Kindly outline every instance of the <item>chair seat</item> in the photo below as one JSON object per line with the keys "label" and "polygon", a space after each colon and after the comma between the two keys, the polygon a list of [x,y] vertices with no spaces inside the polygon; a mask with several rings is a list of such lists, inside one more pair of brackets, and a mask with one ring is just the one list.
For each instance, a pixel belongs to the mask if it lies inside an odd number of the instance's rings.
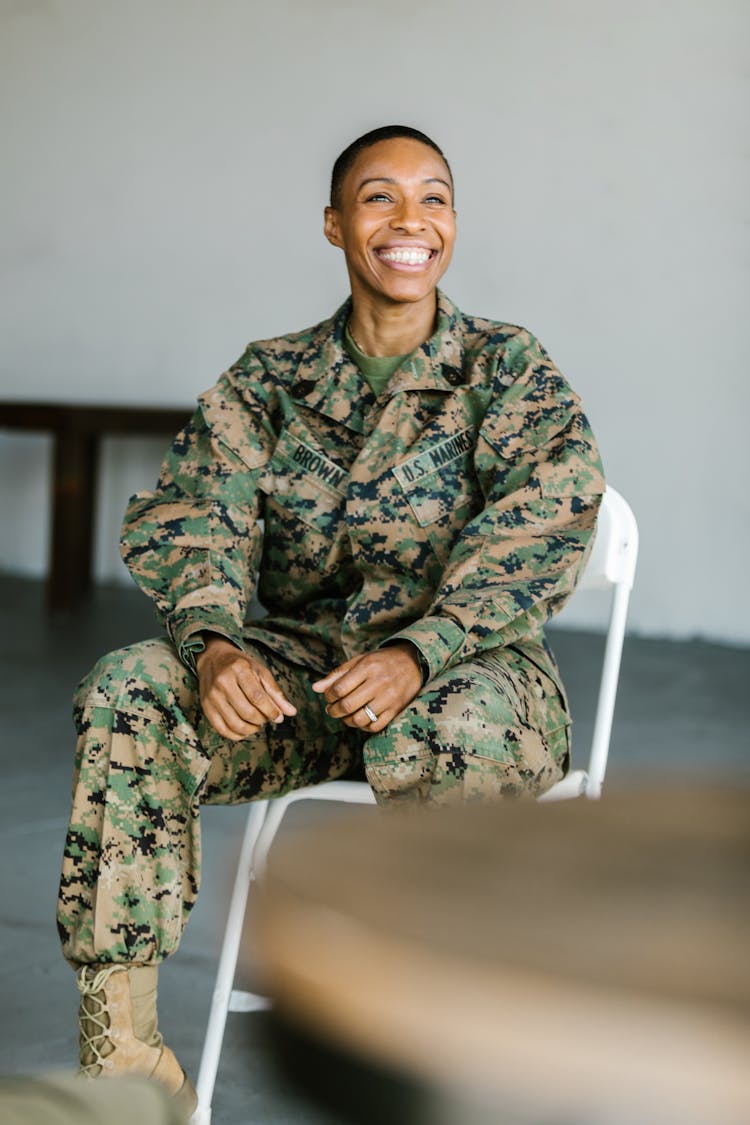
{"label": "chair seat", "polygon": [[549,802],[574,798],[585,795],[589,776],[585,770],[573,770],[543,794],[536,799],[541,802]]}

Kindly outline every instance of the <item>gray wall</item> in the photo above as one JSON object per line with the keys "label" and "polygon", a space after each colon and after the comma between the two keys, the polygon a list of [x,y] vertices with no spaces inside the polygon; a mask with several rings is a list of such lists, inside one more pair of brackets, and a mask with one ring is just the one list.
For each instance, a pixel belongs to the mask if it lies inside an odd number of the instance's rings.
{"label": "gray wall", "polygon": [[[0,118],[2,163],[2,395],[11,397],[187,404],[238,356],[248,339],[303,327],[330,313],[347,292],[343,262],[321,236],[321,217],[331,160],[349,139],[373,125],[399,120],[424,128],[444,146],[456,172],[460,243],[444,288],[467,311],[524,324],[535,331],[583,397],[601,442],[610,479],[631,501],[640,523],[643,548],[630,625],[644,634],[750,641],[746,575],[750,553],[748,479],[749,209],[748,147],[750,7],[745,0],[484,0],[276,1],[196,0],[1,0],[0,10]],[[0,434],[1,568],[40,575],[46,566],[48,439]],[[100,490],[97,566],[101,578],[122,577],[115,545],[120,514],[128,493],[153,482],[163,442],[108,440]]]}

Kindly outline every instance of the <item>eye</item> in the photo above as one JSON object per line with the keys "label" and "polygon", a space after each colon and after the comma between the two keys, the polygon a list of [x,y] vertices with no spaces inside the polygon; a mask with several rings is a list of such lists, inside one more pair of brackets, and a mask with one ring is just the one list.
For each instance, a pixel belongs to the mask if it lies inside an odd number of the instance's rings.
{"label": "eye", "polygon": [[383,192],[377,192],[368,196],[365,201],[368,202],[389,202],[391,201],[390,197],[387,193]]}
{"label": "eye", "polygon": [[436,205],[445,206],[447,202],[442,196],[433,194],[426,197],[424,201],[427,204],[432,205]]}

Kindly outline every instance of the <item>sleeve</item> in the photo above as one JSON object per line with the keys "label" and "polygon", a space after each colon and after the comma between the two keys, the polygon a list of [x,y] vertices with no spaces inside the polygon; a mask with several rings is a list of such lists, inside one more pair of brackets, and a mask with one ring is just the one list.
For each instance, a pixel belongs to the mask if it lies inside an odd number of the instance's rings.
{"label": "sleeve", "polygon": [[175,440],[164,461],[156,489],[133,495],[126,510],[120,544],[122,557],[136,583],[155,603],[157,614],[185,664],[193,668],[195,655],[203,646],[202,631],[218,632],[239,645],[247,608],[254,589],[262,545],[262,494],[257,486],[258,475],[269,458],[274,443],[270,425],[260,409],[255,409],[238,393],[232,371],[202,398],[193,418]]}
{"label": "sleeve", "polygon": [[570,597],[586,563],[593,541],[604,479],[596,443],[579,401],[533,335],[521,331],[507,350],[497,372],[490,402],[478,434],[473,463],[486,501],[483,510],[464,527],[452,550],[435,598],[425,615],[389,640],[406,639],[415,645],[432,678],[444,669],[491,648],[509,645],[539,632],[548,618],[560,609]]}

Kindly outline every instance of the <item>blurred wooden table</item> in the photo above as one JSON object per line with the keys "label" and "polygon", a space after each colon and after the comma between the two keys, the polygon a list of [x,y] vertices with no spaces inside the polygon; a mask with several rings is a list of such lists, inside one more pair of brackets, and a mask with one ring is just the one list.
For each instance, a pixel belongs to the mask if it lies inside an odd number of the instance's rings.
{"label": "blurred wooden table", "polygon": [[95,499],[101,437],[113,434],[139,436],[156,434],[171,437],[178,433],[190,416],[191,408],[170,408],[8,401],[1,401],[0,406],[0,428],[51,432],[54,438],[52,477],[51,549],[47,588],[47,603],[50,610],[72,609],[90,589],[91,580]]}
{"label": "blurred wooden table", "polygon": [[429,1122],[580,1122],[619,1125],[739,1125],[750,1121],[750,792],[710,791],[608,794],[603,801],[538,805],[530,802],[401,815],[362,812],[288,834],[275,845],[259,900],[257,944],[271,994],[286,1021],[362,1060],[418,1080],[430,1094]]}

